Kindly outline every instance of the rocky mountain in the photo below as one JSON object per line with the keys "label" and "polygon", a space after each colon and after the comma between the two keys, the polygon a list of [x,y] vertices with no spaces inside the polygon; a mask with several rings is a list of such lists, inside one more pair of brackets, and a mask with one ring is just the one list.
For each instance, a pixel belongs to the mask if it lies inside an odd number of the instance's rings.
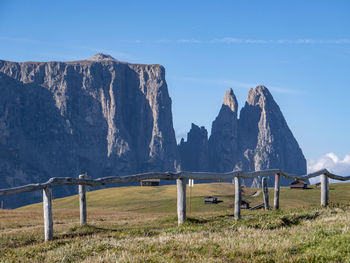
{"label": "rocky mountain", "polygon": [[[306,174],[306,160],[297,142],[288,126],[280,109],[267,88],[263,86],[259,86],[250,90],[248,96],[245,106],[241,109],[239,122],[238,139],[240,146],[241,157],[239,167],[244,170],[254,171],[277,168],[281,169],[289,173],[300,175]],[[292,180],[281,177],[281,185],[288,185]],[[247,185],[259,185],[260,181],[254,180]],[[270,186],[274,182],[269,182]]]}
{"label": "rocky mountain", "polygon": [[[165,69],[159,65],[142,65],[121,62],[108,55],[98,54],[89,59],[70,62],[29,62],[19,63],[0,60],[0,189],[32,182],[42,182],[53,176],[78,176],[79,173],[86,172],[93,178],[105,176],[118,175],[148,171],[174,171],[179,169],[179,158],[172,120],[171,103],[165,79]],[[6,199],[6,206],[12,206],[27,203],[22,197]],[[56,195],[67,194],[66,190],[61,190]],[[74,187],[69,187],[67,191],[75,191]],[[40,199],[41,193],[37,193]]]}
{"label": "rocky mountain", "polygon": [[[186,140],[182,140],[177,147],[172,119],[171,103],[165,79],[165,69],[159,65],[144,65],[121,62],[108,55],[97,54],[90,59],[68,62],[25,62],[19,63],[0,60],[0,188],[6,188],[25,184],[45,181],[52,177],[69,176],[73,177],[86,172],[93,178],[115,175],[122,175],[150,171],[174,171],[178,170],[224,172],[240,169],[249,171],[273,168],[280,168],[290,173],[301,174],[306,173],[306,161],[278,106],[267,88],[260,86],[249,91],[248,99],[238,118],[238,104],[232,88],[226,92],[220,111],[212,126],[210,139],[206,129],[193,124]],[[42,196],[40,192],[33,192],[2,198],[5,202],[5,207],[13,207],[41,200]],[[57,197],[77,192],[74,187],[54,188],[54,196]],[[246,180],[242,183],[249,186],[258,186],[259,180]],[[289,182],[282,177],[282,185]]]}
{"label": "rocky mountain", "polygon": [[238,107],[238,103],[232,89],[229,89],[225,94],[222,106],[218,115],[212,124],[211,135],[209,141],[209,156],[210,170],[214,172],[225,172],[233,170],[239,156],[238,147],[238,120],[237,115]]}
{"label": "rocky mountain", "polygon": [[208,135],[207,130],[203,127],[199,127],[192,123],[191,129],[187,135],[187,139],[186,143],[183,138],[179,145],[179,150],[181,162],[181,166],[183,170],[188,171],[209,171],[209,164],[208,159],[209,161],[208,150]]}
{"label": "rocky mountain", "polygon": [[[229,89],[225,94],[222,106],[218,115],[213,123],[210,137],[208,141],[208,161],[209,167],[205,166],[210,172],[229,172],[235,169],[247,171],[257,171],[267,169],[281,169],[289,173],[300,175],[306,174],[306,160],[297,142],[287,124],[279,107],[266,87],[259,86],[250,90],[248,96],[246,104],[241,110],[239,119],[237,118],[238,104],[232,89]],[[199,135],[198,133],[190,132],[191,136],[187,138],[187,143],[183,139],[178,147],[180,147],[181,159],[183,164],[189,162],[195,166],[186,165],[189,170],[193,171],[206,170],[197,163],[192,160],[201,156],[201,148],[196,146],[190,147],[194,141],[201,141],[201,145],[205,145],[204,137]],[[260,185],[260,178],[253,179],[244,179],[242,184],[251,187],[256,187]],[[288,185],[291,181],[281,176],[281,185]],[[273,185],[273,178],[270,178],[269,185]]]}

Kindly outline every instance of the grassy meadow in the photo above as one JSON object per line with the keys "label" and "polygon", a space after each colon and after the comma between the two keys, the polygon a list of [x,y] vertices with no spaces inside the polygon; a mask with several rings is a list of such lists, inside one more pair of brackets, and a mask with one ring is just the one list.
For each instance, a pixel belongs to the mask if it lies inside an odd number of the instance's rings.
{"label": "grassy meadow", "polygon": [[[176,185],[153,187],[120,187],[87,192],[88,225],[79,227],[79,205],[77,196],[55,199],[53,203],[54,229],[54,241],[44,242],[42,202],[12,210],[0,210],[0,262],[221,262],[350,262],[350,184],[330,184],[330,207],[320,208],[320,189],[294,190],[282,187],[280,195],[280,211],[272,211],[257,210],[253,211],[242,210],[242,219],[238,221],[233,219],[234,185],[227,183],[214,183],[210,184],[196,184],[191,191],[191,203],[189,199],[190,194],[187,186],[187,222],[181,227],[177,227],[176,208]],[[253,206],[262,202],[262,194],[252,196],[259,190],[244,188],[242,197]],[[204,204],[203,196],[214,195],[223,202],[216,204]],[[273,189],[269,189],[271,206],[273,203]]]}

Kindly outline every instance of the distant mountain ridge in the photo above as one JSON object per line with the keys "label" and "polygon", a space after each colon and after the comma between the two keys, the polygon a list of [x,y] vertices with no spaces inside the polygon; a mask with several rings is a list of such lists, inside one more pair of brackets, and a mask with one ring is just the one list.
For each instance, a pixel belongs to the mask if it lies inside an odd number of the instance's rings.
{"label": "distant mountain ridge", "polygon": [[[88,59],[68,62],[12,62],[0,60],[0,189],[31,183],[43,182],[52,177],[68,176],[73,177],[86,172],[93,178],[115,175],[121,175],[152,171],[176,171],[181,170],[226,172],[234,169],[253,170],[272,168],[280,168],[288,172],[299,174],[306,172],[306,161],[297,143],[289,129],[278,106],[266,88],[261,86],[249,92],[247,102],[238,119],[238,104],[232,89],[227,91],[219,114],[213,123],[211,135],[209,139],[206,128],[193,125],[186,141],[182,140],[177,146],[173,124],[171,107],[172,103],[165,78],[165,69],[160,65],[133,64],[119,61],[108,55],[100,53]],[[5,203],[5,207],[14,207],[41,200],[42,196],[40,191],[1,198]],[[54,189],[54,196],[58,197],[75,193],[75,187],[59,187]],[[260,182],[244,180],[247,186],[256,186]]]}
{"label": "distant mountain ridge", "polygon": [[[207,134],[206,128],[194,125],[193,123],[186,142],[183,138],[179,145],[181,161],[183,170],[196,171],[204,170],[200,165],[193,166],[193,164],[209,163],[208,171],[215,172],[227,172],[237,169],[248,171],[255,171],[267,169],[281,169],[289,173],[300,175],[306,174],[306,160],[298,144],[288,126],[279,107],[266,87],[262,86],[258,86],[254,89],[250,89],[245,106],[241,110],[239,120],[238,117],[238,102],[231,88],[226,92],[220,112],[212,124],[211,137],[207,139],[208,145],[206,150],[209,154],[201,154],[202,148],[192,142],[200,140],[195,136],[194,130],[200,129],[202,134]],[[254,179],[244,179],[243,184],[250,187],[256,187],[261,185],[258,177]],[[198,153],[196,155],[190,154],[182,149],[190,148],[187,145],[193,145],[190,151]],[[286,185],[292,181],[285,178],[281,178],[281,184]],[[187,160],[189,155],[193,156],[192,166],[187,165]],[[207,143],[201,135],[201,146]],[[269,184],[273,184],[271,178]]]}

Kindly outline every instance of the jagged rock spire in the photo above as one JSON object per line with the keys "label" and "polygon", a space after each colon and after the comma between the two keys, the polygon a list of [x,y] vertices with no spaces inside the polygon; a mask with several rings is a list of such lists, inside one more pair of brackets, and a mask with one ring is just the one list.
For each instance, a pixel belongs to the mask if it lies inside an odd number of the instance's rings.
{"label": "jagged rock spire", "polygon": [[271,102],[275,102],[271,94],[268,89],[264,86],[263,85],[259,85],[254,89],[250,89],[248,95],[247,99],[247,103],[250,105],[255,105],[259,104],[262,107],[264,107],[263,103],[267,100]]}
{"label": "jagged rock spire", "polygon": [[[256,88],[249,91],[247,101],[240,114],[238,135],[238,139],[240,144],[241,160],[240,165],[243,170],[258,171],[258,170],[279,168],[293,174],[306,174],[306,160],[297,142],[289,128],[278,105],[267,88],[263,86],[257,86]],[[285,185],[291,180],[289,180],[282,178],[281,184]],[[259,181],[251,183],[255,186],[259,185]]]}
{"label": "jagged rock spire", "polygon": [[225,94],[222,106],[218,115],[212,125],[211,135],[209,141],[209,151],[210,167],[211,171],[216,172],[227,172],[232,171],[235,165],[236,161],[239,156],[238,149],[237,136],[238,124],[237,115],[238,103],[234,93],[230,87]]}
{"label": "jagged rock spire", "polygon": [[224,105],[228,106],[231,110],[233,112],[237,112],[238,107],[238,103],[234,93],[232,89],[233,88],[229,88],[226,92],[223,101],[223,105]]}
{"label": "jagged rock spire", "polygon": [[[254,89],[250,89],[245,105],[242,109],[240,115],[240,119],[237,118],[238,104],[236,98],[232,89],[227,90],[224,97],[222,106],[218,115],[212,125],[211,135],[208,144],[209,170],[213,172],[228,172],[234,169],[241,169],[247,171],[254,171],[278,168],[293,174],[297,174],[301,175],[306,173],[306,160],[298,144],[288,126],[279,107],[268,89],[264,86],[258,86]],[[193,124],[186,143],[183,139],[180,144],[180,150],[186,148],[187,153],[191,152],[186,156],[182,154],[182,163],[188,165],[196,163],[196,170],[201,171],[205,170],[205,165],[194,160],[203,153],[198,145],[205,145],[205,136],[199,136],[201,129]],[[260,185],[260,181],[258,177],[257,179],[244,179],[242,183],[247,186],[256,187]],[[288,185],[291,181],[283,177],[281,180],[281,185]],[[273,185],[273,180],[270,179],[269,185]],[[200,144],[197,139],[201,137]],[[197,143],[192,143],[197,140]]]}
{"label": "jagged rock spire", "polygon": [[182,169],[186,171],[209,171],[208,158],[208,135],[207,131],[204,126],[200,127],[192,123],[191,128],[187,135],[187,141],[185,142],[183,137],[178,147],[181,159]]}

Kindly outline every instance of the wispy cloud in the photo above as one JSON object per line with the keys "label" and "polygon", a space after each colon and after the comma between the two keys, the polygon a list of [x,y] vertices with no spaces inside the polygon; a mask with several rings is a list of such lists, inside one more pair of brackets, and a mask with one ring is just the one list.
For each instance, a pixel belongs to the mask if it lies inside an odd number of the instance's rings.
{"label": "wispy cloud", "polygon": [[50,59],[51,60],[77,60],[82,59],[74,55],[65,54],[53,52],[34,52],[34,54],[45,58],[45,57]]}
{"label": "wispy cloud", "polygon": [[[302,44],[306,45],[311,44],[328,44],[339,45],[341,44],[346,45],[350,45],[350,39],[345,38],[335,39],[319,39],[311,38],[289,39],[260,39],[248,38],[226,37],[221,38],[205,39],[191,38],[169,39],[146,40],[138,39],[121,39],[116,41],[121,43],[138,44],[152,43],[161,44],[225,44],[261,44],[265,45],[267,44],[282,45],[293,44],[295,45]],[[0,40],[7,41],[27,43],[38,44],[51,44],[45,42],[33,39],[19,37],[3,36]]]}
{"label": "wispy cloud", "polygon": [[[261,85],[261,83],[244,82],[230,79],[213,79],[194,77],[185,77],[171,76],[166,77],[175,80],[183,81],[202,84],[207,84],[226,87],[247,89],[254,88],[259,85]],[[277,93],[288,94],[303,94],[304,92],[300,90],[273,86],[274,85],[270,86],[267,86],[269,90]]]}
{"label": "wispy cloud", "polygon": [[247,89],[252,88],[256,86],[256,84],[252,83],[241,82],[239,81],[228,79],[212,79],[208,78],[192,77],[185,77],[173,76],[169,75],[168,78],[176,80],[189,82],[196,83],[202,83],[214,85],[225,86],[234,86],[238,88],[242,88]]}
{"label": "wispy cloud", "polygon": [[[315,160],[309,160],[307,161],[307,165],[308,173],[310,173],[323,169],[327,169],[331,172],[342,176],[346,176],[350,175],[350,155],[346,155],[343,159],[339,158],[336,154],[332,153],[328,153]],[[310,182],[314,183],[320,180],[314,177]]]}
{"label": "wispy cloud", "polygon": [[213,43],[218,43],[235,44],[265,44],[269,43],[269,40],[255,39],[246,39],[229,37],[225,37],[223,38],[219,38],[213,39],[208,42]]}
{"label": "wispy cloud", "polygon": [[[294,39],[254,39],[244,38],[226,37],[221,38],[207,39],[188,38],[184,38],[172,40],[170,39],[165,39],[150,41],[148,42],[171,44],[177,43],[182,44],[261,44],[265,45],[269,44],[278,45],[304,45],[317,44],[321,45],[322,44],[337,45],[341,44],[346,45],[350,44],[350,39],[314,39],[310,38]],[[145,41],[137,40],[139,41],[134,43],[148,43]]]}
{"label": "wispy cloud", "polygon": [[17,42],[32,44],[37,44],[44,43],[38,40],[26,38],[18,37],[4,36],[0,36],[0,40],[2,41]]}
{"label": "wispy cloud", "polygon": [[197,43],[195,44],[203,43],[203,41],[198,39],[179,39],[175,42],[182,43]]}
{"label": "wispy cloud", "polygon": [[313,39],[309,38],[301,39],[277,39],[273,40],[259,39],[247,39],[241,38],[225,37],[223,38],[219,38],[211,40],[209,41],[212,43],[217,43],[238,44],[350,44],[350,39]]}
{"label": "wispy cloud", "polygon": [[[86,45],[78,45],[62,43],[54,42],[48,42],[39,40],[20,37],[0,36],[0,41],[14,42],[24,44],[30,44],[44,46],[50,48],[45,48],[45,50],[49,50],[53,47],[59,47],[60,51],[64,47],[65,49],[76,50],[82,50],[91,51],[92,55],[100,52],[109,54],[113,56],[117,59],[125,60],[134,59],[134,57],[128,53],[103,48],[99,48],[93,47]],[[35,54],[47,57],[51,57],[54,59],[62,59],[66,60],[77,59],[82,59],[74,55],[64,55],[60,53],[47,51],[41,51]],[[133,40],[133,43],[140,43],[140,40]]]}

